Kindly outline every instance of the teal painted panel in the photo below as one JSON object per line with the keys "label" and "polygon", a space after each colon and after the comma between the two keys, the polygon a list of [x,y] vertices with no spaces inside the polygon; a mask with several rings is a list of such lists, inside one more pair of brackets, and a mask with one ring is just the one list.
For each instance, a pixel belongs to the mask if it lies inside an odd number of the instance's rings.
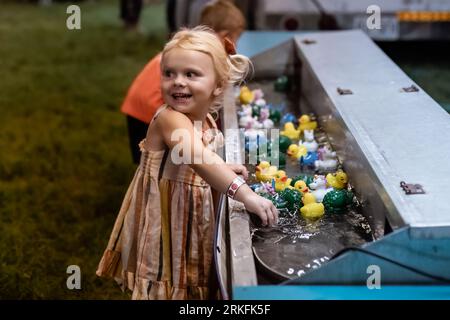
{"label": "teal painted panel", "polygon": [[262,285],[260,286],[238,287],[233,288],[233,299],[236,300],[450,300],[450,286],[408,286],[383,286],[379,289],[369,289],[365,286],[290,286]]}

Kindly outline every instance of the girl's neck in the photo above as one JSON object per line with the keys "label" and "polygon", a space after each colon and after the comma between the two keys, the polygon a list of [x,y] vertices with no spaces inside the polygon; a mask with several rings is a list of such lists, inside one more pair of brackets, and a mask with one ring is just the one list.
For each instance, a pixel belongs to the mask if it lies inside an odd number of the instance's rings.
{"label": "girl's neck", "polygon": [[196,121],[200,121],[204,124],[206,120],[208,114],[207,110],[206,112],[195,114],[186,114],[186,115],[192,122]]}

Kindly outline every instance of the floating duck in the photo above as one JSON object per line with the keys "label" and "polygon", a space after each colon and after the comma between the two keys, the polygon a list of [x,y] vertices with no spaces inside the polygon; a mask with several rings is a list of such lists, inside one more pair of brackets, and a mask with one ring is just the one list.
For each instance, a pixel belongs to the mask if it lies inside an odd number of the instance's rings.
{"label": "floating duck", "polygon": [[300,208],[300,212],[303,217],[308,220],[316,220],[323,216],[325,211],[325,206],[321,203],[317,203],[316,200],[315,196],[311,193],[305,193],[302,198],[302,199],[304,206]]}
{"label": "floating duck", "polygon": [[288,202],[281,197],[276,194],[264,193],[263,193],[259,195],[271,201],[277,209],[284,209],[289,207]]}
{"label": "floating duck", "polygon": [[261,108],[265,107],[267,103],[266,103],[265,99],[260,98],[256,98],[255,94],[254,97],[254,104],[259,107]]}
{"label": "floating duck", "polygon": [[303,115],[297,120],[299,121],[299,125],[298,129],[301,131],[308,130],[315,130],[317,127],[317,122],[315,121],[311,121],[310,117],[307,115]]}
{"label": "floating duck", "polygon": [[295,189],[286,188],[280,193],[280,197],[286,201],[287,203],[287,207],[290,211],[294,211],[298,209],[302,205],[301,201],[302,193],[299,191]]}
{"label": "floating duck", "polygon": [[274,84],[274,90],[280,92],[286,92],[289,90],[290,84],[289,78],[287,76],[283,75],[276,79],[275,83]]}
{"label": "floating duck", "polygon": [[252,91],[246,86],[243,86],[240,91],[239,98],[241,104],[250,104],[254,99],[254,95]]}
{"label": "floating duck", "polygon": [[275,166],[271,166],[269,162],[265,161],[263,161],[257,166],[256,167],[256,179],[259,181],[266,182],[270,182],[275,176],[278,170],[279,169]]}
{"label": "floating duck", "polygon": [[300,160],[300,167],[303,169],[305,166],[309,168],[314,169],[315,165],[314,166],[316,160],[318,160],[318,156],[317,152],[311,152],[309,150],[305,156],[301,156],[299,160]]}
{"label": "floating duck", "polygon": [[325,208],[327,213],[338,214],[343,213],[348,205],[350,205],[353,201],[353,193],[345,189],[338,190],[332,190],[327,193],[324,197],[322,202]]}
{"label": "floating duck", "polygon": [[326,177],[327,185],[333,187],[333,188],[338,190],[346,188],[348,180],[347,174],[343,171],[342,170],[338,170],[337,172],[333,174],[329,173]]}
{"label": "floating duck", "polygon": [[306,147],[308,151],[309,152],[313,152],[317,151],[318,147],[318,143],[315,141],[314,136],[314,130],[304,130],[304,141],[302,140],[300,140],[299,145],[302,145]]}
{"label": "floating duck", "polygon": [[275,175],[275,191],[280,192],[284,190],[286,188],[290,186],[290,181],[291,183],[292,179],[287,177],[286,172],[283,170],[278,170],[276,174]]}
{"label": "floating duck", "polygon": [[290,113],[285,113],[281,119],[281,124],[283,125],[289,122],[296,124],[298,123],[298,120],[294,114]]}
{"label": "floating duck", "polygon": [[332,171],[336,169],[338,163],[336,157],[336,152],[332,151],[329,147],[325,146],[323,147],[318,149],[318,152],[319,160],[315,161],[314,164],[316,170],[321,171]]}
{"label": "floating duck", "polygon": [[299,159],[307,154],[307,150],[304,146],[300,146],[296,144],[291,144],[288,149],[287,151],[287,155],[294,158]]}
{"label": "floating duck", "polygon": [[293,140],[298,140],[300,135],[300,130],[295,129],[294,125],[292,122],[288,122],[284,124],[284,130],[280,132],[280,134],[289,138]]}
{"label": "floating duck", "polygon": [[309,189],[305,181],[301,180],[299,180],[294,183],[294,187],[293,188],[298,191],[302,193],[303,194],[309,192]]}
{"label": "floating duck", "polygon": [[292,144],[292,140],[286,136],[280,135],[279,138],[279,151],[283,153],[286,153],[288,149],[288,147]]}
{"label": "floating duck", "polygon": [[301,175],[294,177],[291,183],[291,186],[294,186],[297,181],[301,180],[305,182],[307,187],[309,187],[310,183],[313,181],[313,177],[309,175]]}
{"label": "floating duck", "polygon": [[252,92],[254,96],[255,101],[256,101],[263,98],[264,96],[264,94],[262,90],[260,89],[255,89],[253,90],[252,91]]}
{"label": "floating duck", "polygon": [[281,118],[281,114],[280,111],[274,109],[270,109],[269,118],[275,123],[279,123]]}
{"label": "floating duck", "polygon": [[278,164],[276,165],[280,168],[282,168],[286,166],[286,158],[285,154],[279,152],[277,153],[273,152],[272,154],[271,147],[272,149],[271,143],[268,143],[267,148],[268,152],[269,153],[265,155],[261,155],[260,160],[261,161],[268,161],[272,164]]}
{"label": "floating duck", "polygon": [[321,175],[315,175],[313,181],[310,183],[311,193],[313,193],[317,200],[317,202],[322,202],[324,197],[329,191],[334,190],[331,188],[327,188],[326,185],[326,180],[325,176]]}

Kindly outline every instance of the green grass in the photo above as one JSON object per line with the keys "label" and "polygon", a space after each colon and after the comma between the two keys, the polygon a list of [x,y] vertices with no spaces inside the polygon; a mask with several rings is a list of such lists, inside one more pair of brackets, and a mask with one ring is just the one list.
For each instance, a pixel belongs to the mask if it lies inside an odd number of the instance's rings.
{"label": "green grass", "polygon": [[[95,276],[96,266],[107,243],[112,226],[125,192],[134,172],[128,145],[125,118],[118,110],[131,81],[153,55],[161,49],[166,37],[163,2],[145,6],[141,22],[143,30],[142,34],[125,32],[118,17],[118,1],[81,2],[81,30],[69,31],[66,27],[66,4],[56,4],[46,8],[30,5],[3,4],[0,13],[0,113],[0,298],[15,299],[129,299],[112,280],[100,279]],[[82,275],[82,289],[70,291],[66,287],[66,267],[73,264],[80,266]]]}
{"label": "green grass", "polygon": [[416,42],[383,43],[379,46],[387,53],[394,62],[398,64],[409,77],[416,82],[435,100],[450,113],[450,103],[450,61],[448,58],[450,55],[450,42],[428,41],[418,41]]}

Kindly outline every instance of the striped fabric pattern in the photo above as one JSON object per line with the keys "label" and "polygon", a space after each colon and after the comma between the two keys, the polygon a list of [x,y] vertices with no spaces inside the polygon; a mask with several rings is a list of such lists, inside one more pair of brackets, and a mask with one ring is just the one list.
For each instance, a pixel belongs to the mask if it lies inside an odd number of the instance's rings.
{"label": "striped fabric pattern", "polygon": [[[212,270],[214,228],[215,222],[214,205],[210,186],[187,165],[176,165],[171,162],[170,150],[152,151],[144,150],[144,140],[141,144],[141,162],[127,191],[115,223],[106,249],[99,264],[96,275],[114,278],[121,286],[123,290],[128,289],[132,291],[132,299],[207,299],[209,295],[210,278]],[[215,147],[224,141],[219,130],[216,134],[206,145]],[[210,126],[216,128],[214,120],[208,115]]]}

